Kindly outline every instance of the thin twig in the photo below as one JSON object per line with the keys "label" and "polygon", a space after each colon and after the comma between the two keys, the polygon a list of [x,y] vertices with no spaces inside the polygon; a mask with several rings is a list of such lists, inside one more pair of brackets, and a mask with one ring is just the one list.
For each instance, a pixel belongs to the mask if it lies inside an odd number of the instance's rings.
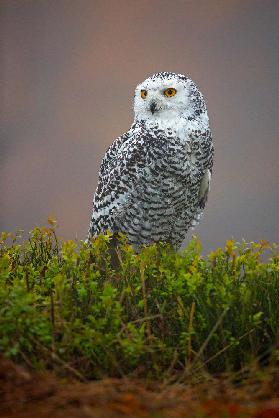
{"label": "thin twig", "polygon": [[[188,331],[189,338],[188,343],[188,362],[191,363],[192,359],[192,336],[193,324],[193,320],[196,304],[195,306],[195,301],[193,301],[191,307],[189,320]],[[186,362],[185,363],[186,365]]]}
{"label": "thin twig", "polygon": [[[147,303],[146,290],[145,279],[144,274],[145,270],[143,262],[142,262],[140,266],[140,275],[142,284],[142,288],[144,307],[144,314],[145,318],[148,318],[148,307]],[[146,330],[148,338],[149,340],[151,337],[151,328],[149,320],[147,320],[147,325]]]}
{"label": "thin twig", "polygon": [[162,315],[160,314],[155,314],[155,315],[147,317],[142,318],[128,322],[131,324],[140,323],[145,321],[149,321],[156,318],[161,318],[162,320]]}
{"label": "thin twig", "polygon": [[205,349],[216,330],[222,322],[224,317],[229,309],[228,306],[222,313],[213,327],[202,345],[197,353],[195,358],[192,364],[188,367],[186,367],[184,371],[180,377],[177,382],[181,382],[186,376],[188,374],[193,370],[193,366],[195,365]]}
{"label": "thin twig", "polygon": [[217,329],[222,322],[225,316],[229,309],[228,306],[222,313],[215,324],[210,332],[202,345],[197,353],[197,354],[190,368],[193,368],[194,365],[198,360],[207,346],[210,340]]}
{"label": "thin twig", "polygon": [[166,373],[166,379],[164,379],[164,384],[167,384],[170,380],[170,376],[177,361],[178,357],[178,352],[177,347],[174,352],[174,354],[172,360],[168,369]]}
{"label": "thin twig", "polygon": [[84,382],[87,382],[87,379],[77,370],[61,359],[57,354],[53,352],[49,349],[43,345],[33,337],[30,336],[30,339],[41,348],[44,352],[48,353],[53,360],[62,365],[65,369],[69,371],[79,379]]}
{"label": "thin twig", "polygon": [[54,304],[53,291],[51,288],[50,293],[50,300],[51,304],[50,308],[51,320],[52,326],[54,329],[55,325],[55,319]]}
{"label": "thin twig", "polygon": [[[194,368],[193,372],[195,372],[200,369],[204,367],[204,365],[208,364],[209,362],[213,360],[225,351],[229,349],[230,347],[234,345],[234,342],[227,345],[220,350],[208,359],[201,365],[195,368]],[[249,335],[256,330],[253,328],[238,338],[238,341],[242,340],[244,338],[248,335]]]}

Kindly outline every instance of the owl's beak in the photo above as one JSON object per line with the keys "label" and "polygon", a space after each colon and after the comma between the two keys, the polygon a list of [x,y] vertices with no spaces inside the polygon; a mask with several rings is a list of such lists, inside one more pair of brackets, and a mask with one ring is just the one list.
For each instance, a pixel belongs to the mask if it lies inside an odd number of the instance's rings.
{"label": "owl's beak", "polygon": [[157,109],[157,104],[153,99],[150,104],[150,110],[153,115],[154,113]]}

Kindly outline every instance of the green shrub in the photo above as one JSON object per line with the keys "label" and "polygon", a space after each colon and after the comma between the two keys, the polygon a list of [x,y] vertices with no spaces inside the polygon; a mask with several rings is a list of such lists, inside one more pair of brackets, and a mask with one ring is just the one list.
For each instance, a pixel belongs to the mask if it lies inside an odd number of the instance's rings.
{"label": "green shrub", "polygon": [[183,376],[205,368],[213,373],[240,369],[276,350],[279,326],[279,257],[275,247],[263,241],[259,243],[237,243],[228,241],[224,250],[218,249],[206,258],[201,256],[199,241],[194,237],[186,249],[176,253],[169,245],[157,244],[146,247],[137,255],[123,239],[119,253],[120,267],[114,270],[111,265],[109,247],[110,235],[101,235],[89,245],[82,242],[66,241],[61,244],[57,241],[53,220],[50,228],[34,228],[27,241],[3,232],[0,247],[0,351],[17,361],[23,361],[36,368],[45,368],[71,372],[80,377],[97,378],[104,376],[120,376],[132,373],[144,376],[166,376],[174,373]]}

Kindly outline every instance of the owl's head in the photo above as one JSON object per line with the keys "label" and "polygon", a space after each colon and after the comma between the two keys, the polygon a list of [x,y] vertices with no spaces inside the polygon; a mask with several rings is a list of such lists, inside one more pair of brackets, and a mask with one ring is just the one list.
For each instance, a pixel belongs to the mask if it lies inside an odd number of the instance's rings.
{"label": "owl's head", "polygon": [[135,120],[147,120],[156,122],[162,120],[167,121],[182,117],[189,120],[193,120],[206,113],[206,106],[202,95],[193,81],[184,75],[167,72],[161,72],[153,75],[138,85],[135,90],[134,105]]}

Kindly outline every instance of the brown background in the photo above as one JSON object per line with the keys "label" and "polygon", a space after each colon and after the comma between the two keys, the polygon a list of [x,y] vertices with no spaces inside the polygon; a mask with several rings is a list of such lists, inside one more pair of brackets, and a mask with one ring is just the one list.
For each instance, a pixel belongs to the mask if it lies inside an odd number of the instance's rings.
{"label": "brown background", "polygon": [[254,240],[263,238],[273,241],[279,239],[279,193],[278,189],[279,163],[279,82],[279,0],[271,0],[129,1],[59,0],[1,0],[1,77],[3,84],[1,91],[0,188],[0,230],[30,229],[37,225],[45,224],[50,214],[59,220],[59,235],[65,238],[85,238],[91,211],[91,200],[96,184],[99,164],[108,145],[119,135],[128,129],[132,121],[132,98],[135,85],[155,71],[172,71],[189,74],[199,86],[206,97],[215,141],[216,153],[212,189],[204,218],[195,231],[200,237],[206,251],[223,244],[227,238]]}

